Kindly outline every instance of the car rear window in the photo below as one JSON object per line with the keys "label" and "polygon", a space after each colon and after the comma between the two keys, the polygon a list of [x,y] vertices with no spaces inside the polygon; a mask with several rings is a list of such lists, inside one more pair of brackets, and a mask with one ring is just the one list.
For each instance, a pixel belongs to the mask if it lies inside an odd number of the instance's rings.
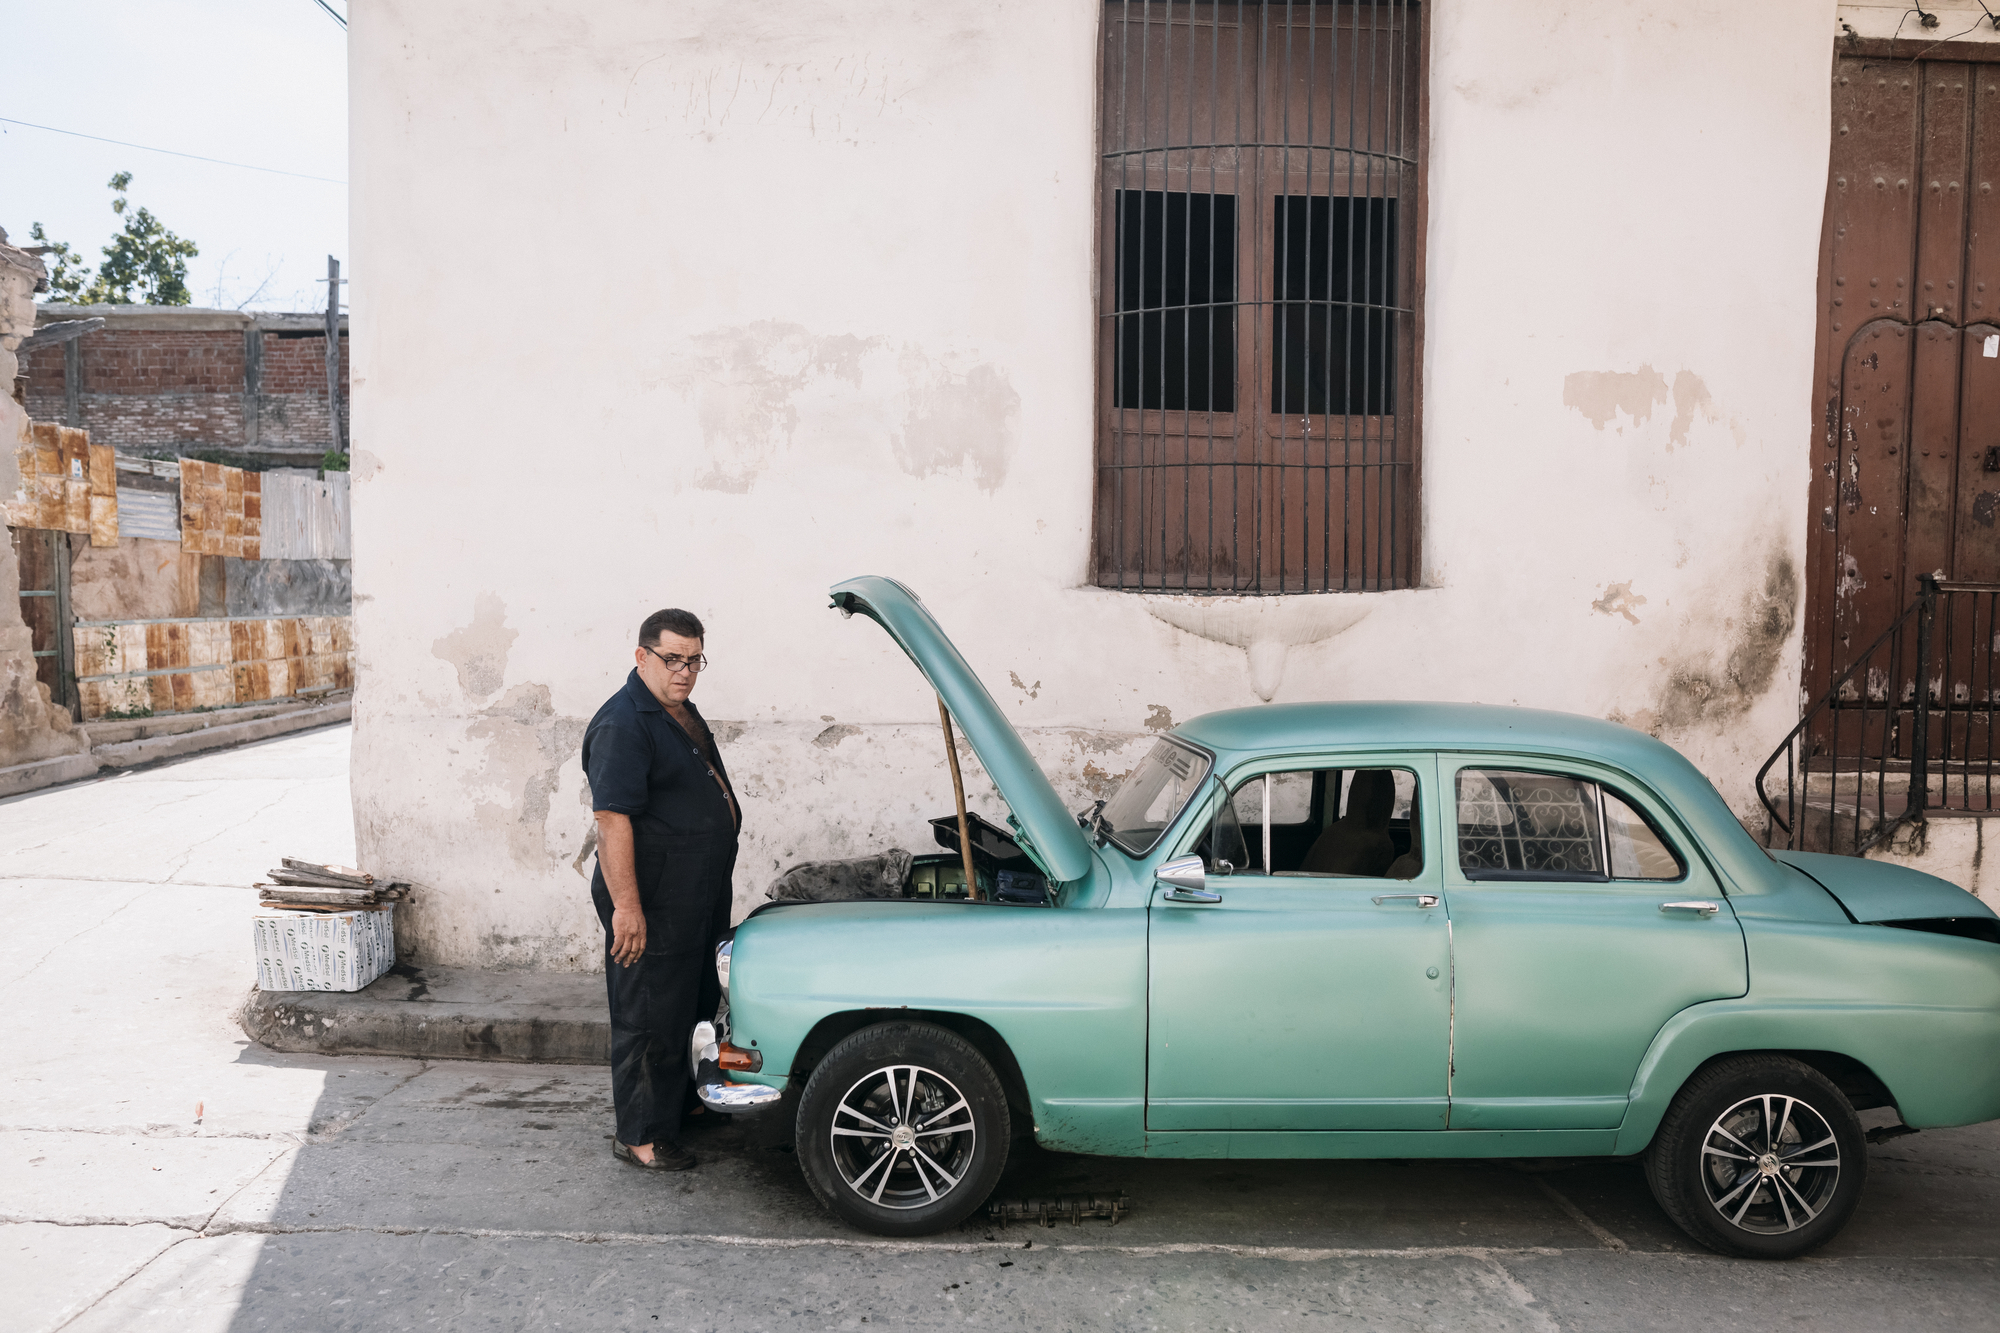
{"label": "car rear window", "polygon": [[1595,782],[1575,776],[1496,769],[1461,769],[1456,778],[1457,838],[1461,871],[1472,880],[1678,880],[1685,868],[1668,843],[1631,803]]}

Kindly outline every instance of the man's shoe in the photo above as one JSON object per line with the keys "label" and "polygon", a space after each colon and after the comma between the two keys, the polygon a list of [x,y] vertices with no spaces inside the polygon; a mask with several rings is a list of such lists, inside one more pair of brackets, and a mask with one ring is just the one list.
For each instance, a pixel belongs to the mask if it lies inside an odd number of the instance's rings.
{"label": "man's shoe", "polygon": [[666,1171],[677,1171],[693,1169],[698,1163],[694,1155],[678,1145],[658,1143],[652,1144],[653,1154],[651,1161],[641,1161],[630,1147],[614,1139],[613,1154],[621,1160],[644,1169]]}

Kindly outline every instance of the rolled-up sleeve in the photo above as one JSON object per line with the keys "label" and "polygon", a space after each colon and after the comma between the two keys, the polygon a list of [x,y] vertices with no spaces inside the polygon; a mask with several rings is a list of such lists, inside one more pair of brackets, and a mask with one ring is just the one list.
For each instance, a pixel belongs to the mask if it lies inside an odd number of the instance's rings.
{"label": "rolled-up sleeve", "polygon": [[653,758],[650,740],[643,732],[610,722],[600,722],[589,731],[584,749],[584,764],[594,811],[619,813],[631,816],[641,813],[648,804],[648,776]]}

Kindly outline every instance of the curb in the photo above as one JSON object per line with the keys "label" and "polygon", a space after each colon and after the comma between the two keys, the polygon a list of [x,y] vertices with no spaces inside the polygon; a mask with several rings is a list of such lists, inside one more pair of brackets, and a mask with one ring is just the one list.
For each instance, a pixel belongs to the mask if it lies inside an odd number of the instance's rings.
{"label": "curb", "polygon": [[247,721],[214,725],[191,731],[95,747],[91,755],[101,767],[117,769],[270,738],[298,731],[351,721],[352,700],[343,701]]}
{"label": "curb", "polygon": [[66,755],[0,769],[0,799],[55,786],[95,778],[101,771],[129,769],[141,765],[351,721],[352,699],[337,702],[293,710],[239,722],[212,724],[158,736],[97,746],[87,753]]}
{"label": "curb", "polygon": [[97,773],[99,765],[94,755],[78,753],[56,757],[0,769],[0,797],[12,796],[50,786],[91,778]]}
{"label": "curb", "polygon": [[355,992],[250,992],[235,1015],[247,1036],[270,1049],[293,1053],[394,1056],[419,1059],[603,1065],[609,1063],[610,1031],[602,975],[524,972],[491,972],[400,964],[366,988]]}

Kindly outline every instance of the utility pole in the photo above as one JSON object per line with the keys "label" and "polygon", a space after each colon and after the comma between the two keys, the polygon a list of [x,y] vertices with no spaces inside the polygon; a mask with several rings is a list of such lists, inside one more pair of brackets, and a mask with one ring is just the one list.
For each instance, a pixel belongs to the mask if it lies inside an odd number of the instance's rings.
{"label": "utility pole", "polygon": [[340,403],[339,288],[342,283],[339,260],[328,255],[328,299],[326,313],[326,368],[328,396],[330,449],[335,452],[346,452],[339,412]]}

